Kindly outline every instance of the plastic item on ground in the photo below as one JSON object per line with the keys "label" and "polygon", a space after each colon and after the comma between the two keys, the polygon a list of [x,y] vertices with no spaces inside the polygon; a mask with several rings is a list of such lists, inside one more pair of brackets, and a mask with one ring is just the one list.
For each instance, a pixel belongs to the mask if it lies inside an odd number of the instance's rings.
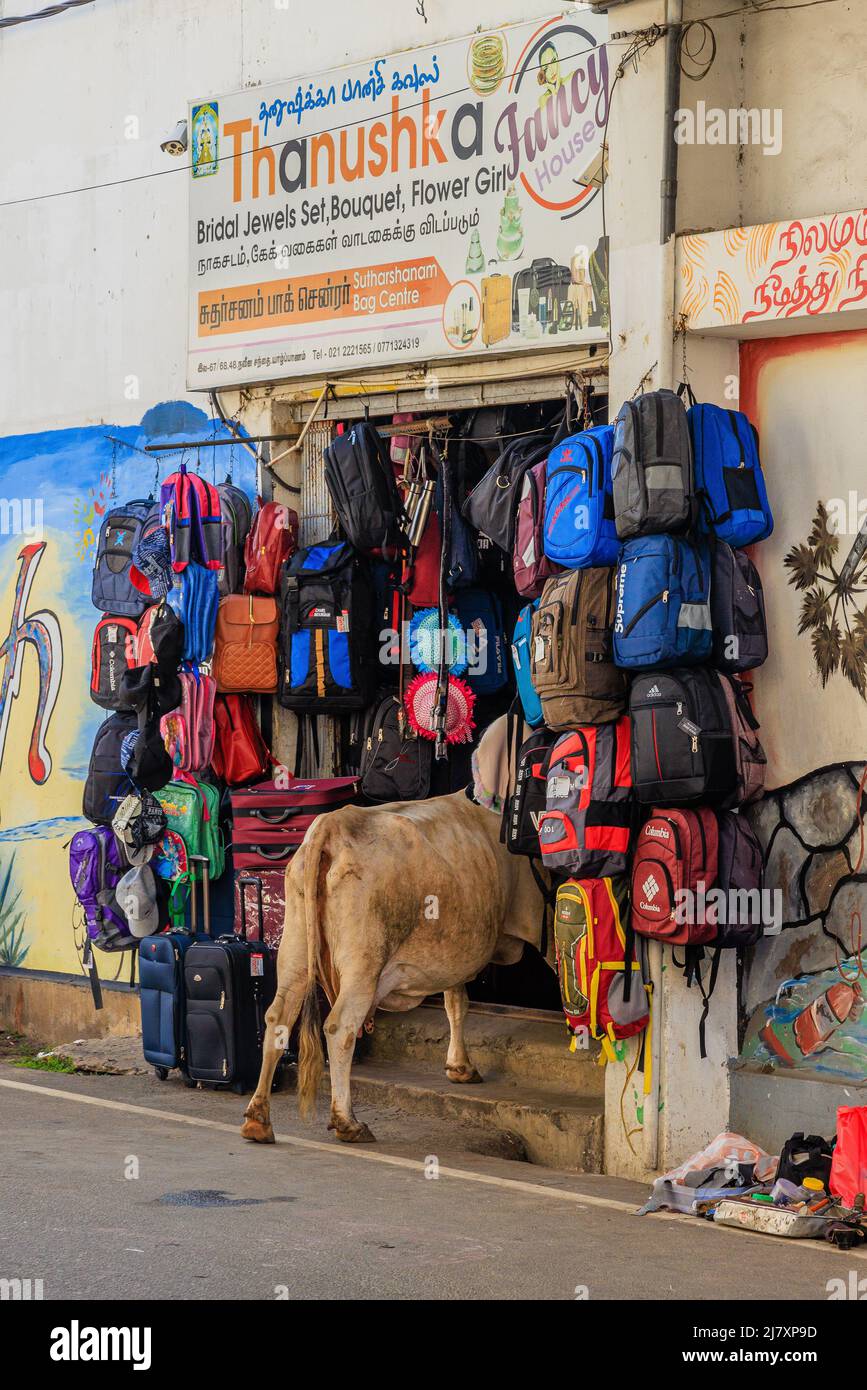
{"label": "plastic item on ground", "polygon": [[[692,1211],[694,1203],[707,1201],[723,1192],[731,1193],[734,1188],[744,1194],[773,1181],[778,1160],[744,1137],[731,1132],[723,1132],[701,1150],[692,1155],[681,1164],[655,1180],[648,1200],[637,1214],[646,1214],[657,1210]],[[720,1172],[730,1180],[724,1185],[720,1180]]]}
{"label": "plastic item on ground", "polygon": [[854,1207],[858,1194],[867,1193],[867,1106],[838,1107],[837,1116],[837,1140],[833,1157],[829,1184],[831,1193],[842,1198],[847,1207]]}

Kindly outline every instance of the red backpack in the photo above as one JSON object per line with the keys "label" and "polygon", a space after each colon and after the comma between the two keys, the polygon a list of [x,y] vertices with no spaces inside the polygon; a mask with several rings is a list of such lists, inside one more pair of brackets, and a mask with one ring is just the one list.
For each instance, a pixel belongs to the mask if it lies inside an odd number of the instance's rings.
{"label": "red backpack", "polygon": [[237,786],[263,777],[269,769],[272,759],[261,734],[249,697],[242,694],[218,694],[214,708],[215,741],[211,760],[212,770],[230,786]]}
{"label": "red backpack", "polygon": [[295,553],[298,543],[299,520],[297,512],[277,502],[264,503],[258,498],[258,507],[245,543],[244,555],[246,569],[243,593],[275,595],[279,590],[281,569],[285,561]]}
{"label": "red backpack", "polygon": [[516,517],[513,556],[514,582],[519,593],[526,598],[533,599],[541,595],[546,580],[561,572],[563,567],[550,560],[545,554],[543,546],[544,535],[546,475],[547,457],[525,472]]}
{"label": "red backpack", "polygon": [[[716,816],[709,808],[701,807],[694,810],[656,808],[640,830],[637,839],[632,868],[632,928],[639,934],[673,945],[698,946],[713,940],[717,932],[715,913],[702,911],[698,892],[711,889],[717,881],[719,832]],[[687,889],[693,896],[688,900],[680,896]]]}

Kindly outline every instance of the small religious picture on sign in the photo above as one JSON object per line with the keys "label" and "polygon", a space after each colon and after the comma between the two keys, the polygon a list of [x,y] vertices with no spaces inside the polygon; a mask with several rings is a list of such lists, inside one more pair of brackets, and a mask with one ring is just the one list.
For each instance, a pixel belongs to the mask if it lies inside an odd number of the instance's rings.
{"label": "small religious picture on sign", "polygon": [[199,178],[216,174],[218,167],[218,102],[200,104],[192,108],[191,127],[192,177]]}

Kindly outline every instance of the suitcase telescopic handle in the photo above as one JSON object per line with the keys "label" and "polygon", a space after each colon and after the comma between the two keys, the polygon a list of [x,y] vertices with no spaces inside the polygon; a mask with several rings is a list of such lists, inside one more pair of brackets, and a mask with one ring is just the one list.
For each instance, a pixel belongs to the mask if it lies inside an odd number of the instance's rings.
{"label": "suitcase telescopic handle", "polygon": [[[207,934],[211,934],[210,912],[209,877],[210,862],[207,856],[189,855],[189,859],[192,864],[200,863],[202,868],[203,929]],[[194,935],[196,931],[196,889],[195,876],[191,875],[190,891],[191,895],[191,923]]]}
{"label": "suitcase telescopic handle", "polygon": [[242,931],[245,941],[247,937],[246,910],[246,889],[248,885],[254,885],[256,892],[258,919],[258,937],[260,942],[264,943],[263,884],[261,877],[255,875],[239,874],[237,878]]}

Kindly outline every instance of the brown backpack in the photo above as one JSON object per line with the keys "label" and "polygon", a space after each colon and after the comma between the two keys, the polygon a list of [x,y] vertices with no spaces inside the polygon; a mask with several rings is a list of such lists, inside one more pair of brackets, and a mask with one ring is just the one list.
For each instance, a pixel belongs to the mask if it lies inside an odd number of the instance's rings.
{"label": "brown backpack", "polygon": [[612,663],[612,629],[615,611],[616,573],[614,566],[566,571],[547,580],[532,622],[531,653],[531,679],[540,698],[546,726],[557,731],[585,724],[607,723],[618,718],[625,709],[627,690],[626,674]]}
{"label": "brown backpack", "polygon": [[278,606],[274,597],[246,595],[228,595],[219,604],[215,638],[213,670],[219,692],[274,693],[277,686],[277,655],[276,646],[279,622]]}

